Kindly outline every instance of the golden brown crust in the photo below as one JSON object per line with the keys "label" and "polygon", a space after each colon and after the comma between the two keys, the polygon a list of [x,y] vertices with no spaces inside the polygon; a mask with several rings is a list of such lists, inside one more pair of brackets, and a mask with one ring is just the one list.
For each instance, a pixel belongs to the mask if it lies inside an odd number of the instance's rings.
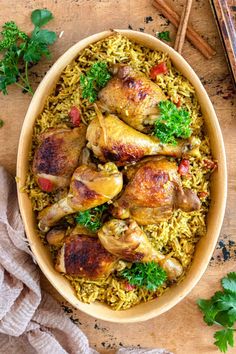
{"label": "golden brown crust", "polygon": [[66,274],[75,276],[84,277],[90,279],[95,279],[103,277],[109,275],[115,262],[116,262],[117,258],[108,252],[106,250],[101,244],[97,238],[80,235],[76,235],[68,238],[65,243],[65,247],[64,258]]}

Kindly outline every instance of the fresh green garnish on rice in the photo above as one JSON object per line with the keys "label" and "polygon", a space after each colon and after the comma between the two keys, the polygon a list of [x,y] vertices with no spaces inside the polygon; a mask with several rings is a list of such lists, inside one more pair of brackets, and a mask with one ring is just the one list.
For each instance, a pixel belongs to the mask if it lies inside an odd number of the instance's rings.
{"label": "fresh green garnish on rice", "polygon": [[172,41],[171,40],[170,36],[170,32],[168,31],[161,31],[163,32],[158,32],[156,33],[156,37],[162,40],[164,40],[168,42]]}
{"label": "fresh green garnish on rice", "polygon": [[145,263],[133,263],[131,267],[132,268],[125,268],[122,272],[121,270],[120,275],[128,280],[129,284],[137,286],[146,288],[147,290],[154,291],[159,287],[166,281],[167,277],[167,275],[164,269],[163,269],[157,264],[153,261]]}
{"label": "fresh green garnish on rice", "polygon": [[82,74],[80,78],[80,82],[82,89],[82,96],[83,98],[87,98],[91,103],[95,102],[97,99],[98,91],[106,85],[109,80],[110,80],[111,76],[108,70],[107,65],[105,62],[97,61],[99,62],[94,63],[85,76]]}
{"label": "fresh green garnish on rice", "polygon": [[50,57],[50,53],[48,46],[54,43],[57,37],[55,32],[49,31],[45,29],[41,29],[41,27],[48,23],[53,17],[51,12],[46,9],[37,9],[31,13],[31,20],[35,27],[31,34],[29,35],[19,29],[17,25],[13,21],[7,22],[3,25],[3,29],[0,33],[1,34],[0,47],[1,58],[0,63],[0,91],[7,95],[7,87],[12,84],[15,84],[21,88],[23,92],[34,93],[29,80],[28,69],[39,62],[43,56]]}
{"label": "fresh green garnish on rice", "polygon": [[209,300],[201,299],[198,300],[197,303],[200,309],[204,315],[204,320],[208,326],[216,325],[221,327],[222,329],[215,332],[214,336],[215,340],[214,344],[218,347],[220,351],[225,353],[228,349],[228,346],[234,347],[234,332],[236,332],[235,324],[236,322],[236,272],[231,272],[225,277],[221,280],[223,291],[217,291]]}
{"label": "fresh green garnish on rice", "polygon": [[102,220],[103,212],[108,208],[107,204],[103,204],[94,208],[84,211],[78,213],[75,219],[77,223],[84,226],[90,230],[93,231],[97,231],[102,225]]}
{"label": "fresh green garnish on rice", "polygon": [[160,101],[159,106],[160,111],[160,115],[155,122],[154,127],[154,135],[159,138],[162,143],[167,143],[175,145],[177,144],[176,138],[189,138],[192,132],[190,127],[191,119],[187,110],[182,109],[178,109],[175,104],[168,100],[164,101]]}

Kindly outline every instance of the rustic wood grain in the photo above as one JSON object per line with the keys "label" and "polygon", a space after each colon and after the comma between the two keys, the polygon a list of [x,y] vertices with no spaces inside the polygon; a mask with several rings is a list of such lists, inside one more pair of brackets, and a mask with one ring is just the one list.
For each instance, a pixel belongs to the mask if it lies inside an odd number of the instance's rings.
{"label": "rustic wood grain", "polygon": [[[190,17],[190,22],[209,42],[217,51],[216,55],[209,61],[203,58],[201,54],[186,41],[184,48],[183,55],[197,73],[208,92],[216,110],[224,137],[228,161],[228,200],[224,223],[214,257],[205,274],[193,291],[179,304],[168,312],[157,318],[141,323],[126,325],[119,325],[97,320],[71,308],[66,307],[68,313],[87,335],[92,345],[102,353],[111,354],[116,348],[129,345],[147,347],[165,347],[177,354],[206,354],[219,353],[213,345],[214,327],[208,327],[203,323],[202,316],[196,307],[196,300],[200,297],[210,297],[219,287],[219,280],[228,272],[236,269],[236,238],[236,138],[236,127],[235,100],[232,84],[221,44],[208,1],[202,0],[195,0],[193,6]],[[103,0],[99,1],[91,0],[40,0],[18,1],[0,0],[0,25],[9,20],[14,20],[24,29],[30,31],[31,27],[29,17],[33,9],[46,7],[53,12],[54,18],[49,27],[59,34],[64,31],[63,35],[52,48],[53,54],[51,61],[45,60],[35,67],[31,76],[36,87],[54,61],[68,48],[82,38],[99,31],[111,28],[126,28],[130,25],[134,29],[153,34],[157,31],[170,30],[173,45],[176,31],[165,19],[161,17],[148,0]],[[21,126],[30,101],[30,97],[19,92],[18,88],[11,87],[8,97],[0,94],[1,105],[0,118],[5,121],[5,125],[0,131],[0,161],[11,173],[15,175],[16,155]],[[42,287],[56,297],[64,306],[68,306],[50,285],[42,275]],[[184,1],[169,0],[181,14]],[[230,349],[228,353],[234,354],[236,349]],[[146,19],[150,15],[154,21]]]}

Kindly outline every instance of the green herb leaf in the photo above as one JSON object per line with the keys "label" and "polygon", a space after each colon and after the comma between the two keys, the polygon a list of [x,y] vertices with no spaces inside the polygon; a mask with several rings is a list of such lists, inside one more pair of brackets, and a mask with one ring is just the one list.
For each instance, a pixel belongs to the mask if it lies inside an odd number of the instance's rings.
{"label": "green herb leaf", "polygon": [[236,273],[234,272],[232,272],[228,274],[227,277],[223,278],[221,284],[222,282],[222,286],[226,292],[235,293],[236,293]]}
{"label": "green herb leaf", "polygon": [[49,21],[53,19],[53,15],[52,14],[49,10],[45,9],[37,9],[33,11],[31,15],[31,20],[33,24],[37,27],[41,27],[48,23]]}
{"label": "green herb leaf", "polygon": [[32,22],[36,25],[30,36],[20,30],[14,22],[7,22],[3,25],[3,29],[0,33],[1,34],[0,47],[1,60],[0,61],[0,91],[7,95],[7,87],[14,83],[22,89],[22,92],[28,92],[34,94],[29,81],[28,71],[29,65],[31,66],[39,62],[39,61],[43,56],[50,57],[50,52],[47,46],[54,43],[57,37],[55,33],[47,30],[41,30],[40,27],[46,24],[52,17],[51,12],[45,9],[41,10],[34,10],[31,16]]}
{"label": "green herb leaf", "polygon": [[234,341],[233,334],[235,330],[233,327],[236,321],[236,273],[232,272],[222,279],[221,283],[223,287],[223,291],[217,291],[209,300],[199,299],[197,302],[199,307],[204,315],[204,321],[210,326],[214,324],[223,327],[223,329],[216,332],[214,336],[216,340],[214,344],[223,352],[227,351],[229,344],[233,347]]}
{"label": "green herb leaf", "polygon": [[92,103],[96,101],[98,93],[98,91],[106,85],[109,80],[110,80],[111,76],[108,70],[106,62],[102,62],[98,61],[97,63],[94,63],[87,73],[86,75],[81,74],[80,79],[80,83],[82,90],[82,97],[87,99]]}
{"label": "green herb leaf", "polygon": [[182,109],[178,109],[175,104],[170,101],[166,100],[159,103],[160,115],[154,124],[154,135],[159,138],[162,143],[167,143],[175,145],[177,144],[176,138],[186,138],[190,137],[191,133],[190,125],[191,121],[189,114],[186,110]]}
{"label": "green herb leaf", "polygon": [[131,285],[133,285],[146,288],[147,290],[154,291],[164,283],[167,278],[166,272],[159,265],[152,261],[153,262],[141,263],[133,263],[131,267],[132,268],[126,268],[122,271],[119,273],[122,277],[126,278]]}
{"label": "green herb leaf", "polygon": [[108,208],[107,204],[103,204],[94,208],[81,212],[80,211],[75,218],[77,223],[86,227],[90,230],[93,231],[97,231],[102,225],[102,218],[104,211]]}
{"label": "green herb leaf", "polygon": [[3,127],[4,123],[4,122],[1,118],[0,120],[0,128]]}
{"label": "green herb leaf", "polygon": [[224,329],[226,330],[221,330],[216,332],[213,337],[217,340],[213,343],[219,348],[220,351],[225,353],[228,349],[228,345],[230,345],[232,348],[234,345],[234,339],[233,337],[234,333],[233,329]]}
{"label": "green herb leaf", "polygon": [[170,32],[168,31],[161,31],[163,32],[158,32],[156,33],[156,37],[162,40],[164,40],[168,42],[172,41],[171,40],[170,36]]}

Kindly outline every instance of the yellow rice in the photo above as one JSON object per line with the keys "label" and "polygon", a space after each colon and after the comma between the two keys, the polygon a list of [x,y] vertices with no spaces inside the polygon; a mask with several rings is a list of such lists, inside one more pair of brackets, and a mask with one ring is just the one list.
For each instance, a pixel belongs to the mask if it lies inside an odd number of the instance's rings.
{"label": "yellow rice", "polygon": [[[178,210],[174,212],[172,217],[167,221],[161,222],[157,225],[150,225],[143,227],[148,237],[155,248],[178,259],[182,264],[185,274],[191,263],[198,240],[206,234],[206,217],[209,203],[209,173],[203,167],[203,160],[211,158],[208,138],[204,132],[204,122],[198,101],[193,87],[189,82],[172,64],[168,56],[164,53],[157,52],[137,44],[118,34],[115,34],[90,46],[81,52],[77,59],[67,66],[64,70],[55,89],[47,99],[43,111],[37,119],[34,128],[32,150],[30,154],[30,160],[32,161],[35,149],[38,143],[39,134],[51,127],[66,127],[69,121],[68,114],[72,105],[78,106],[82,110],[84,123],[88,123],[95,115],[94,108],[86,99],[82,99],[79,82],[81,73],[86,73],[93,63],[101,60],[110,63],[127,63],[148,75],[150,68],[158,63],[165,61],[168,67],[168,75],[157,75],[157,83],[169,98],[175,102],[180,100],[182,107],[188,110],[192,119],[191,127],[194,135],[199,137],[201,141],[200,151],[201,157],[191,157],[190,164],[191,178],[183,178],[183,186],[191,188],[197,193],[206,192],[208,197],[202,200],[201,210],[189,213]],[[96,300],[106,303],[116,310],[127,309],[143,301],[148,301],[159,296],[169,288],[166,284],[154,292],[138,288],[127,291],[123,282],[113,274],[106,279],[95,281],[67,276],[75,290],[79,300],[89,303]],[[36,184],[30,167],[25,188],[32,202],[33,210],[37,212],[56,200],[56,196],[42,192]],[[71,228],[73,225],[73,218],[71,218]],[[38,231],[40,236],[45,237]]]}

